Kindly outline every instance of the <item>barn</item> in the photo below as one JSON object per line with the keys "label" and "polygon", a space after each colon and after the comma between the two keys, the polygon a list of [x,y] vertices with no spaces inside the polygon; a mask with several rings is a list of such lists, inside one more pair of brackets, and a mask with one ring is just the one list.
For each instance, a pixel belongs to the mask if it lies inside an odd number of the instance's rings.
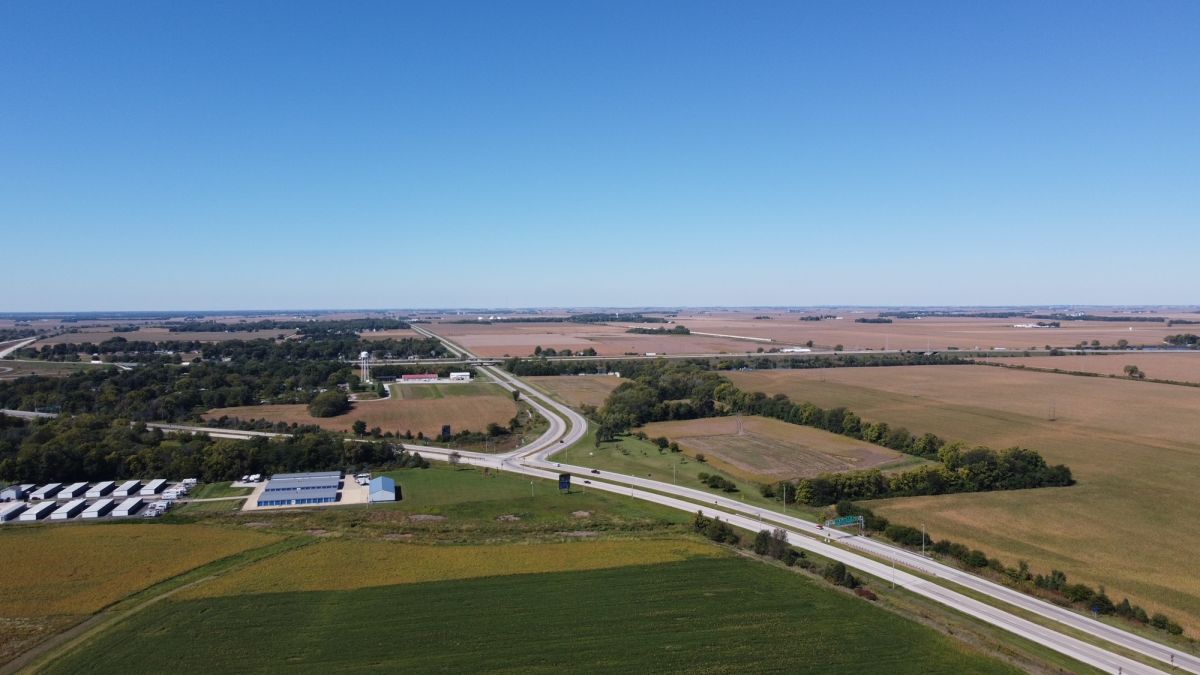
{"label": "barn", "polygon": [[369,502],[388,502],[397,500],[397,490],[395,482],[392,478],[385,476],[381,476],[371,479],[369,486]]}

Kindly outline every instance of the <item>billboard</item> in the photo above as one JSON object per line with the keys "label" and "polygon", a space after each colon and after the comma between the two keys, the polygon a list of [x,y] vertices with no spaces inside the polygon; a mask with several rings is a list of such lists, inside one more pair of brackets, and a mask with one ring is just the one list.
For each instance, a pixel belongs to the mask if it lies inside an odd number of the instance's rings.
{"label": "billboard", "polygon": [[559,476],[559,487],[560,491],[569,491],[571,486],[571,474],[567,473],[561,473]]}

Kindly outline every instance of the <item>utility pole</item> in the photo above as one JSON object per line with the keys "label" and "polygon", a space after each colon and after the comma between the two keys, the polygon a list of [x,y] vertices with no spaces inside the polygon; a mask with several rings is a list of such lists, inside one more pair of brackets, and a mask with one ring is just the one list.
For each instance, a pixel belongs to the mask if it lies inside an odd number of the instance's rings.
{"label": "utility pole", "polygon": [[676,477],[676,473],[677,463],[678,462],[674,463],[672,467],[673,471],[673,484],[677,484]]}
{"label": "utility pole", "polygon": [[921,554],[923,558],[925,555],[925,543],[926,539],[925,530],[925,525],[923,522],[921,526],[922,528],[922,537]]}

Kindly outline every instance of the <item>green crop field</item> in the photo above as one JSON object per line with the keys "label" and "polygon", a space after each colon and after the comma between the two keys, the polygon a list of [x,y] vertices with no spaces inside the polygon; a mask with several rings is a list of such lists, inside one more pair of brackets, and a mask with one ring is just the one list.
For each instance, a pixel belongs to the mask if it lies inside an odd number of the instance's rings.
{"label": "green crop field", "polygon": [[826,406],[845,406],[870,420],[999,448],[1021,445],[1038,451],[1050,462],[1070,465],[1078,482],[1074,487],[897,499],[877,504],[878,512],[909,526],[925,523],[934,537],[953,539],[995,555],[1010,565],[1026,559],[1037,573],[1060,568],[1074,581],[1103,586],[1118,602],[1123,596],[1176,619],[1190,635],[1200,632],[1200,579],[1192,562],[1200,545],[1200,501],[1195,488],[1200,456],[1196,411],[1200,409],[1200,388],[977,366],[921,366],[917,367],[824,369],[730,373],[729,378],[743,390],[787,394],[794,400]]}
{"label": "green crop field", "polygon": [[610,569],[518,575],[335,591],[293,592],[183,600],[170,598],[138,613],[45,668],[50,673],[105,672],[156,673],[181,671],[214,673],[291,672],[784,672],[859,673],[868,670],[893,673],[996,673],[1016,671],[917,624],[795,574],[739,558],[725,557]]}

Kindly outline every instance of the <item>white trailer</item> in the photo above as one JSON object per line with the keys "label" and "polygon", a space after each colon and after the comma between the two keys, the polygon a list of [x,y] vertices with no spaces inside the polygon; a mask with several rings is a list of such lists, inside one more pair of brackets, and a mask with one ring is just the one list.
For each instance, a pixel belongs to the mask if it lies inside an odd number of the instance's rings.
{"label": "white trailer", "polygon": [[140,489],[140,496],[153,496],[158,494],[165,489],[167,481],[161,478],[159,479],[153,479]]}
{"label": "white trailer", "polygon": [[141,485],[140,481],[136,480],[128,480],[114,490],[113,497],[128,497],[137,495],[140,489]]}
{"label": "white trailer", "polygon": [[30,501],[36,501],[50,499],[60,491],[62,487],[62,483],[50,483],[39,488],[30,495]]}
{"label": "white trailer", "polygon": [[113,517],[127,517],[132,515],[138,511],[142,506],[144,502],[140,497],[128,497],[117,506],[113,512]]}
{"label": "white trailer", "polygon": [[112,498],[103,498],[89,505],[82,515],[82,518],[87,519],[99,518],[108,514],[115,508],[116,500]]}
{"label": "white trailer", "polygon": [[88,490],[88,484],[85,482],[77,482],[63,488],[54,498],[61,500],[72,500],[81,497]]}
{"label": "white trailer", "polygon": [[57,505],[53,502],[47,501],[31,506],[18,517],[19,521],[25,522],[41,520],[50,515],[55,509]]}
{"label": "white trailer", "polygon": [[51,520],[64,520],[72,518],[80,513],[86,508],[87,504],[85,499],[80,498],[68,502],[62,505],[50,515]]}
{"label": "white trailer", "polygon": [[86,492],[85,496],[88,498],[98,498],[105,497],[114,490],[116,486],[115,481],[104,481],[94,485],[93,487]]}
{"label": "white trailer", "polygon": [[0,523],[7,522],[16,519],[26,508],[26,504],[19,502],[14,502],[0,506]]}

